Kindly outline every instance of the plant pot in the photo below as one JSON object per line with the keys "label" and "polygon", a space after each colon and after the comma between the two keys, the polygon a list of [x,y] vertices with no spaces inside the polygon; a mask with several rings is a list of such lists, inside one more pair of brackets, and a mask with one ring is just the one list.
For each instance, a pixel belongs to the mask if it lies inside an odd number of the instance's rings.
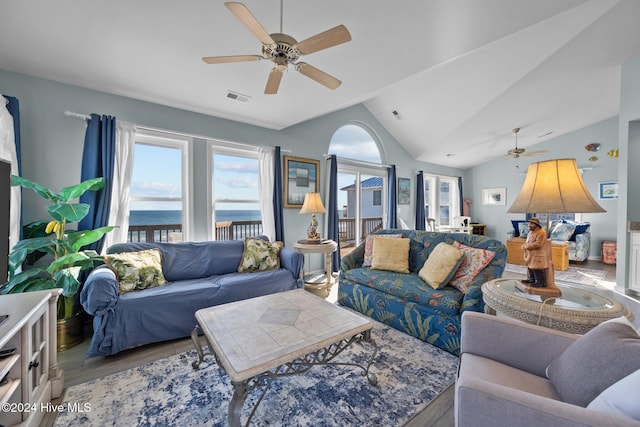
{"label": "plant pot", "polygon": [[57,320],[57,351],[60,352],[64,351],[77,345],[83,341],[83,323],[79,312],[71,317]]}

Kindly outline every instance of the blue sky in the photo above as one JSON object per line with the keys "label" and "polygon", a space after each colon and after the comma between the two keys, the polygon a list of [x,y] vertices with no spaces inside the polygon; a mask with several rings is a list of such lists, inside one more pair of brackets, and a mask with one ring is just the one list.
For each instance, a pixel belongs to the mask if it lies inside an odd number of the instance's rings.
{"label": "blue sky", "polygon": [[[135,147],[134,169],[132,174],[131,197],[182,197],[181,180],[181,155],[180,150],[172,148],[151,146],[137,143]],[[258,199],[258,165],[257,160],[224,155],[214,154],[214,185],[216,198],[249,199]],[[145,202],[135,201],[131,203],[131,210],[147,209],[156,210],[181,210],[181,202],[165,202],[153,201]],[[255,210],[260,208],[255,204],[245,204],[239,205],[221,204],[218,209],[246,209]]]}

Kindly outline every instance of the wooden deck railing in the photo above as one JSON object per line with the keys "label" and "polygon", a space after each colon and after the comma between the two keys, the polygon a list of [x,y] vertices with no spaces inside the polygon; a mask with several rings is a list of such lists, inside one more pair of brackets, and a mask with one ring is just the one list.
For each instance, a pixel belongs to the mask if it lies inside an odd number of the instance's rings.
{"label": "wooden deck railing", "polygon": [[215,222],[215,232],[216,240],[240,240],[246,237],[253,237],[262,234],[262,221],[226,221],[224,222]]}
{"label": "wooden deck railing", "polygon": [[[163,224],[161,225],[130,225],[128,231],[128,242],[161,242],[182,241],[182,224]],[[246,237],[256,236],[262,234],[262,221],[226,221],[215,223],[215,240],[240,240]]]}
{"label": "wooden deck railing", "polygon": [[[356,224],[354,218],[343,218],[339,220],[338,228],[341,246],[355,243],[356,233]],[[368,235],[380,230],[383,228],[383,221],[381,217],[361,218],[360,231],[362,240]]]}
{"label": "wooden deck railing", "polygon": [[[128,231],[128,242],[159,242],[182,241],[182,224],[163,224],[161,225],[130,225]],[[250,237],[259,235],[263,233],[262,225],[262,221],[224,221],[215,223],[215,240],[240,240],[246,237]],[[355,219],[351,218],[343,218],[339,220],[338,229],[341,246],[343,246],[355,243],[356,233],[356,226]],[[369,218],[362,218],[360,225],[361,238],[364,239],[368,235],[373,233],[383,228],[383,220],[379,217],[373,217]]]}
{"label": "wooden deck railing", "polygon": [[162,224],[160,225],[130,225],[128,229],[128,242],[169,242],[169,235],[173,233],[182,233],[182,224]]}

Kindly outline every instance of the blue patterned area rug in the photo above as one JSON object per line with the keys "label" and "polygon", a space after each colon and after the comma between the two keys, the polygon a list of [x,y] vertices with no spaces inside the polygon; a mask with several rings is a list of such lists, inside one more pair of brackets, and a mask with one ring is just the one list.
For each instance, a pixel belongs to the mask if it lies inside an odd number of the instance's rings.
{"label": "blue patterned area rug", "polygon": [[[251,422],[251,426],[362,426],[366,425],[401,426],[422,410],[439,394],[455,381],[458,359],[453,355],[380,323],[376,322],[372,334],[378,345],[378,352],[371,369],[378,379],[378,386],[370,385],[360,368],[345,366],[316,366],[304,374],[275,380],[259,406]],[[227,408],[233,392],[228,376],[216,365],[214,357],[208,356],[198,370],[193,370],[190,363],[198,358],[194,350],[71,387],[65,393],[64,400],[69,408],[90,406],[90,412],[61,412],[55,421],[55,426],[227,426]],[[368,344],[354,344],[333,360],[365,362],[370,356],[372,349]],[[250,393],[243,407],[242,422],[245,423],[251,408],[261,392],[259,388]]]}

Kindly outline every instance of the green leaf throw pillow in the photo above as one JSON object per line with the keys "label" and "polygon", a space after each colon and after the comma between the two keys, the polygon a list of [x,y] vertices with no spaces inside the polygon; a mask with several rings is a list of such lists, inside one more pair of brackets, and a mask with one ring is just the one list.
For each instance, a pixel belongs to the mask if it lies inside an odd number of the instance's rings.
{"label": "green leaf throw pillow", "polygon": [[251,272],[272,270],[280,268],[280,260],[279,253],[284,244],[278,241],[271,243],[263,239],[251,237],[245,237],[244,242],[244,252],[238,268],[238,272]]}
{"label": "green leaf throw pillow", "polygon": [[157,249],[151,249],[135,252],[126,252],[115,254],[106,255],[104,258],[106,264],[115,273],[119,286],[119,294],[123,294],[127,292],[136,291],[159,286],[167,283],[162,271],[161,258],[161,252]]}

